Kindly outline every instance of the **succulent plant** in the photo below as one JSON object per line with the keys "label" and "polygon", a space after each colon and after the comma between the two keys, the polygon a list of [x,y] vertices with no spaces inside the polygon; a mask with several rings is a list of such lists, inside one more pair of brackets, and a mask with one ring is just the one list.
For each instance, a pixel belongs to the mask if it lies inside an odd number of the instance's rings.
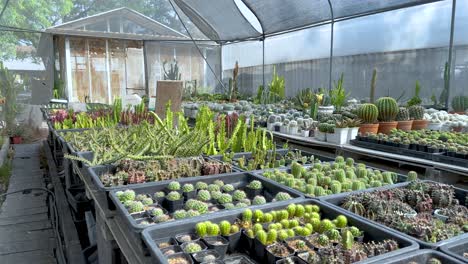
{"label": "succulent plant", "polygon": [[277,230],[273,229],[272,229],[267,232],[267,244],[271,244],[276,242],[277,241],[278,233],[277,235]]}
{"label": "succulent plant", "polygon": [[144,206],[142,202],[138,201],[132,201],[129,206],[128,209],[129,213],[135,213],[144,211]]}
{"label": "succulent plant", "polygon": [[156,200],[160,198],[161,198],[165,197],[165,193],[163,191],[159,191],[155,193],[154,192],[153,198]]}
{"label": "succulent plant", "polygon": [[348,199],[343,203],[341,207],[351,212],[361,216],[365,216],[364,215],[366,211],[362,203],[355,201],[351,200],[353,199]]}
{"label": "succulent plant", "polygon": [[260,230],[255,234],[257,235],[255,235],[258,240],[264,245],[267,245],[267,234],[264,230]]}
{"label": "succulent plant", "polygon": [[291,199],[291,195],[290,197],[289,193],[283,192],[279,192],[276,194],[274,199],[277,201],[282,201]]}
{"label": "succulent plant", "polygon": [[218,191],[222,190],[221,189],[221,186],[220,186],[216,184],[209,184],[207,190],[211,192]]}
{"label": "succulent plant", "polygon": [[197,243],[193,242],[189,242],[184,248],[184,252],[189,254],[198,252],[202,250],[202,247]]}
{"label": "succulent plant", "polygon": [[197,235],[202,238],[206,236],[207,234],[207,223],[205,222],[200,222],[196,224],[195,229]]}
{"label": "succulent plant", "polygon": [[254,180],[250,182],[247,186],[248,188],[256,190],[261,190],[262,188],[262,184],[261,182],[257,180]]}
{"label": "succulent plant", "polygon": [[247,196],[245,192],[241,190],[235,190],[232,196],[233,200],[240,201],[246,198]]}
{"label": "succulent plant", "polygon": [[157,223],[161,223],[166,222],[170,220],[171,220],[170,216],[169,216],[165,214],[161,215],[160,215],[153,218],[154,222]]}
{"label": "succulent plant", "polygon": [[221,197],[223,193],[220,191],[214,191],[209,194],[211,194],[211,198],[217,200]]}
{"label": "succulent plant", "polygon": [[223,205],[226,210],[231,210],[236,209],[236,206],[232,203],[227,203],[223,204]]}
{"label": "succulent plant", "polygon": [[425,108],[419,105],[414,105],[408,108],[408,109],[410,116],[411,119],[418,120],[423,120],[424,116],[424,114]]}
{"label": "succulent plant", "polygon": [[231,195],[226,193],[222,194],[220,198],[219,197],[218,201],[220,204],[232,203],[233,200]]}
{"label": "succulent plant", "polygon": [[198,190],[206,190],[208,188],[208,184],[204,182],[198,182],[195,184],[195,188]]}
{"label": "succulent plant", "polygon": [[349,250],[351,250],[353,246],[354,242],[354,237],[351,231],[347,230],[344,230],[341,236],[341,243],[344,249]]}
{"label": "succulent plant", "polygon": [[211,200],[211,196],[209,191],[207,190],[200,190],[197,195],[197,199],[201,201],[206,202],[210,200]]}
{"label": "succulent plant", "polygon": [[194,205],[193,210],[197,211],[201,214],[206,214],[208,211],[208,205],[206,203],[199,201],[197,201]]}
{"label": "succulent plant", "polygon": [[172,191],[176,191],[180,190],[181,186],[179,182],[175,181],[173,181],[169,183],[167,187],[168,189],[168,190]]}
{"label": "succulent plant", "polygon": [[223,181],[218,179],[219,180],[215,180],[213,183],[221,187],[225,184],[224,183]]}
{"label": "succulent plant", "polygon": [[390,122],[395,121],[397,115],[399,111],[398,105],[395,99],[391,97],[381,97],[376,101],[376,105],[379,113],[378,115],[378,119],[384,122]]}
{"label": "succulent plant", "polygon": [[219,223],[219,227],[221,235],[226,236],[230,235],[231,231],[231,225],[228,221],[224,220]]}
{"label": "succulent plant", "polygon": [[259,205],[266,204],[266,200],[265,197],[258,195],[257,196],[256,195],[252,201],[252,205]]}
{"label": "succulent plant", "polygon": [[337,228],[343,228],[347,226],[347,224],[348,220],[347,220],[346,216],[343,215],[339,215],[335,220],[336,220],[336,224],[335,224]]}
{"label": "succulent plant", "polygon": [[180,193],[176,191],[173,191],[169,193],[166,197],[167,200],[172,201],[177,201],[181,199],[181,197]]}
{"label": "succulent plant", "polygon": [[321,233],[325,233],[330,230],[334,228],[334,224],[328,219],[323,219],[321,222],[319,227],[318,230]]}
{"label": "succulent plant", "polygon": [[405,121],[410,120],[410,117],[408,109],[404,107],[400,107],[397,115],[396,118],[397,121]]}
{"label": "succulent plant", "polygon": [[129,189],[126,190],[122,192],[122,191],[117,194],[116,192],[116,194],[118,198],[122,203],[126,201],[133,201],[135,199],[136,195],[134,191]]}
{"label": "succulent plant", "polygon": [[182,191],[185,193],[191,192],[195,190],[194,186],[193,185],[193,184],[186,183],[188,184],[184,184],[182,187]]}
{"label": "succulent plant", "polygon": [[219,235],[220,231],[220,229],[218,225],[213,223],[209,223],[208,225],[207,223],[207,235],[210,236],[215,236]]}
{"label": "succulent plant", "polygon": [[317,241],[317,242],[319,245],[324,247],[329,245],[330,242],[328,237],[326,235],[322,234],[318,236]]}
{"label": "succulent plant", "polygon": [[148,206],[154,203],[153,199],[149,197],[146,197],[142,200],[140,201],[142,202],[144,206]]}
{"label": "succulent plant", "polygon": [[357,112],[358,117],[365,123],[368,124],[372,124],[376,122],[379,114],[377,106],[376,106],[373,104],[364,104],[360,106]]}
{"label": "succulent plant", "polygon": [[337,194],[341,193],[342,188],[341,183],[337,182],[335,184],[334,182],[331,186],[331,190],[333,194]]}
{"label": "succulent plant", "polygon": [[201,214],[197,211],[193,210],[190,210],[186,211],[186,214],[187,218],[196,217],[194,216],[198,216]]}
{"label": "succulent plant", "polygon": [[233,185],[229,184],[225,184],[222,188],[222,191],[227,192],[233,192],[235,189]]}
{"label": "succulent plant", "polygon": [[468,96],[458,95],[456,96],[454,96],[451,102],[451,105],[454,111],[457,112],[465,112],[468,108]]}
{"label": "succulent plant", "polygon": [[174,219],[182,219],[187,218],[187,212],[184,210],[178,210],[174,212],[173,215]]}
{"label": "succulent plant", "polygon": [[253,213],[251,209],[248,209],[244,210],[244,211],[242,215],[242,221],[246,222],[250,222],[252,221]]}
{"label": "succulent plant", "polygon": [[253,211],[253,213],[252,218],[254,222],[259,223],[257,222],[262,222],[263,220],[263,211],[256,209],[258,210]]}
{"label": "succulent plant", "polygon": [[151,215],[157,217],[155,216],[163,215],[164,213],[164,211],[160,208],[152,208],[150,211],[150,213]]}

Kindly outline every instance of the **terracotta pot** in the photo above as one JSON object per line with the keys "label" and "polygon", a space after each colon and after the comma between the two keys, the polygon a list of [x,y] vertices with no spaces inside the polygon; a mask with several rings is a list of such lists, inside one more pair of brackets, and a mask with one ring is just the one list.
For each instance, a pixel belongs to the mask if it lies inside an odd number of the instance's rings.
{"label": "terracotta pot", "polygon": [[379,127],[379,123],[375,123],[377,124],[361,124],[359,128],[359,134],[360,132],[363,136],[364,135],[368,132],[372,134],[377,134],[378,132]]}
{"label": "terracotta pot", "polygon": [[14,144],[21,144],[22,142],[22,137],[18,136],[15,136],[11,137],[11,143]]}
{"label": "terracotta pot", "polygon": [[379,122],[378,133],[388,134],[387,135],[391,133],[389,132],[393,129],[397,128],[398,122],[395,121],[391,122]]}
{"label": "terracotta pot", "polygon": [[412,130],[421,130],[427,128],[429,121],[427,120],[413,120]]}
{"label": "terracotta pot", "polygon": [[461,132],[463,129],[463,127],[454,127],[451,129],[455,132]]}
{"label": "terracotta pot", "polygon": [[398,121],[398,123],[397,128],[404,131],[410,131],[412,129],[413,121],[414,120],[409,120],[407,121]]}

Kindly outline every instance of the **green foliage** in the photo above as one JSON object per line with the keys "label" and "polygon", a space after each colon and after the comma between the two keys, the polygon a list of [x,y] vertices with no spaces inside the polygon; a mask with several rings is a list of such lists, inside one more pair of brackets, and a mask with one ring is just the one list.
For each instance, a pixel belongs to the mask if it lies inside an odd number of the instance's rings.
{"label": "green foliage", "polygon": [[21,85],[15,82],[15,77],[5,66],[4,68],[3,62],[0,62],[0,86],[1,92],[5,97],[5,103],[2,110],[4,112],[4,116],[7,129],[12,128],[16,126],[15,120],[16,116],[19,112],[19,108],[17,104],[17,95],[20,89],[21,89]]}
{"label": "green foliage", "polygon": [[336,111],[340,112],[342,107],[346,104],[346,99],[349,95],[349,93],[347,94],[343,86],[344,78],[344,74],[342,73],[338,81],[334,83],[334,88],[330,91],[330,95],[331,103],[335,108]]}
{"label": "green foliage", "polygon": [[370,103],[374,103],[375,99],[376,86],[377,76],[377,70],[375,67],[372,74],[372,76],[370,90]]}
{"label": "green foliage", "polygon": [[273,69],[273,73],[272,80],[269,85],[267,90],[261,85],[259,87],[257,91],[257,96],[255,100],[256,103],[267,104],[279,102],[285,98],[285,80],[283,76],[279,76],[276,71],[276,66],[274,66]]}
{"label": "green foliage", "polygon": [[415,89],[414,96],[407,102],[407,106],[410,107],[414,105],[420,105],[422,102],[421,98],[419,96],[421,89],[421,87],[419,81],[417,80],[415,85]]}
{"label": "green foliage", "polygon": [[444,68],[444,86],[442,91],[439,97],[439,104],[443,105],[447,103],[448,95],[448,91],[450,83],[450,66],[448,62],[446,62]]}

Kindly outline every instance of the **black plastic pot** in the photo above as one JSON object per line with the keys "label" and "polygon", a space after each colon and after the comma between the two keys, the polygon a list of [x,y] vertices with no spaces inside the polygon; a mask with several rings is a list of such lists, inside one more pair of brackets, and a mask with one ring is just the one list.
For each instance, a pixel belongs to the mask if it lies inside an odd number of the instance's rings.
{"label": "black plastic pot", "polygon": [[462,240],[449,243],[445,244],[439,249],[444,253],[459,260],[466,262],[464,263],[468,262],[468,259],[463,256],[464,253],[466,253],[468,246],[468,239],[464,239],[466,240]]}
{"label": "black plastic pot", "polygon": [[214,258],[214,260],[218,260],[224,258],[219,255],[219,253],[215,250],[206,250],[191,254],[196,263],[204,263],[208,262],[213,263],[213,260],[209,261],[209,260],[205,258],[208,256],[213,256]]}
{"label": "black plastic pot", "polygon": [[163,254],[163,255],[167,256],[182,252],[182,248],[181,250],[180,246],[176,245],[174,246],[166,247],[163,249],[161,249],[161,251]]}
{"label": "black plastic pot", "polygon": [[224,258],[224,263],[227,264],[240,264],[238,263],[245,264],[255,264],[251,259],[243,255],[235,255],[237,256],[232,256],[225,259]]}
{"label": "black plastic pot", "polygon": [[253,189],[248,187],[247,186],[244,190],[247,195],[247,196],[249,199],[253,199],[256,196],[261,194],[262,190],[260,189]]}
{"label": "black plastic pot", "polygon": [[[199,236],[195,234],[191,233],[184,233],[182,234],[178,234],[175,238],[179,244],[182,244],[188,242],[195,242],[200,240]],[[191,241],[187,241],[183,240],[183,237],[188,235],[189,236],[190,236]]]}
{"label": "black plastic pot", "polygon": [[190,199],[194,199],[195,198],[197,194],[195,190],[194,191],[188,192],[183,192],[184,200],[186,201]]}
{"label": "black plastic pot", "polygon": [[235,250],[239,248],[239,244],[241,240],[241,231],[238,232],[233,234],[231,234],[228,236],[222,236],[229,241],[228,252],[233,253],[237,251]]}
{"label": "black plastic pot", "polygon": [[447,156],[451,157],[455,157],[456,153],[457,152],[451,151],[447,151]]}
{"label": "black plastic pot", "polygon": [[465,159],[466,157],[466,155],[462,153],[456,152],[455,154],[455,158]]}
{"label": "black plastic pot", "polygon": [[408,149],[410,145],[408,144],[400,144],[399,147],[404,149]]}
{"label": "black plastic pot", "polygon": [[[458,264],[467,263],[457,259],[440,252],[426,249],[427,250],[419,250],[415,251],[405,254],[392,257],[385,259],[384,263],[389,264],[398,264],[419,263],[428,263],[429,259],[434,258],[439,259],[440,263],[447,264]],[[375,264],[379,264],[384,262],[371,261],[367,263]]]}
{"label": "black plastic pot", "polygon": [[[292,250],[293,250],[296,255],[303,252],[310,250],[313,250],[314,247],[308,241],[302,237],[298,236],[297,236],[290,238],[286,239],[285,244]],[[308,247],[308,249],[301,250],[297,250],[290,246],[289,246],[288,242],[295,240],[301,240],[305,242],[305,243]]]}
{"label": "black plastic pot", "polygon": [[280,132],[280,127],[282,126],[279,126],[275,125],[274,128],[275,133],[276,132]]}
{"label": "black plastic pot", "polygon": [[300,264],[305,264],[308,262],[305,262],[301,259],[295,256],[290,257],[286,258],[285,258],[277,261],[276,264],[287,264],[291,263],[291,260],[293,263]]}
{"label": "black plastic pot", "polygon": [[177,210],[182,209],[184,204],[184,200],[182,199],[176,200],[178,201],[173,201],[166,199],[165,199],[163,203],[163,205],[167,210],[168,212],[172,213],[176,211]]}
{"label": "black plastic pot", "polygon": [[203,240],[205,242],[209,249],[212,249],[216,251],[222,259],[225,256],[229,246],[229,241],[223,237],[221,236],[210,236],[208,237],[204,237]]}
{"label": "black plastic pot", "polygon": [[255,238],[253,244],[253,251],[254,259],[258,260],[260,261],[264,259],[266,255],[266,246],[261,243],[257,238]]}
{"label": "black plastic pot", "polygon": [[163,242],[164,244],[168,244],[170,246],[178,245],[179,244],[175,238],[169,238],[167,239],[163,239],[155,240],[155,242],[158,248],[163,249],[167,247],[169,246],[162,246]]}
{"label": "black plastic pot", "polygon": [[[271,245],[266,247],[266,255],[268,263],[275,263],[279,260],[284,258],[286,257],[278,256],[276,255],[270,251],[270,248],[274,245]],[[288,256],[285,256],[287,257],[291,256],[295,253],[291,249],[284,244],[280,243],[279,244],[286,248],[289,252]]]}
{"label": "black plastic pot", "polygon": [[254,238],[252,238],[248,237],[244,230],[243,232],[242,230],[241,235],[241,239],[240,237],[241,244],[243,248],[246,252],[252,252],[253,250]]}
{"label": "black plastic pot", "polygon": [[182,258],[186,259],[189,264],[193,264],[193,261],[190,255],[182,252],[181,253],[177,253],[173,255],[171,255],[167,257],[168,261],[171,259]]}

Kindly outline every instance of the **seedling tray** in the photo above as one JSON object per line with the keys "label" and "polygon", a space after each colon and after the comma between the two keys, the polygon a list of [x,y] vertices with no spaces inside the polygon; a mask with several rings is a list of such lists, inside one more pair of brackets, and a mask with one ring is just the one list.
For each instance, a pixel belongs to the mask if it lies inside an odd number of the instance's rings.
{"label": "seedling tray", "polygon": [[[300,192],[293,190],[287,190],[283,187],[252,174],[243,172],[210,176],[202,176],[187,178],[183,178],[176,180],[182,185],[188,183],[195,185],[195,182],[202,181],[208,184],[212,183],[216,180],[221,180],[226,184],[232,184],[236,190],[240,189],[244,189],[247,184],[254,180],[258,180],[262,182],[262,195],[266,198],[267,202],[272,202],[273,197],[279,192],[285,192],[290,194],[292,198],[289,202],[293,202],[299,198],[304,198]],[[118,200],[116,193],[119,189],[115,189],[109,192],[109,196],[119,212],[135,232],[140,232],[149,225],[142,225],[139,223],[143,220],[147,220],[152,221],[146,213],[144,215],[147,219],[137,218],[142,215],[137,216],[130,214],[123,204]],[[136,194],[148,194],[152,196],[155,192],[161,191],[165,191],[168,184],[171,180],[168,181],[156,182],[134,185],[129,185],[128,188],[134,190]],[[211,215],[226,211],[220,206],[221,210],[215,213],[210,213],[191,218],[168,222],[172,224],[187,222],[191,222],[200,218],[204,218],[208,215]],[[260,206],[250,206],[255,208]],[[151,224],[154,225],[162,225],[160,224]]]}
{"label": "seedling tray", "polygon": [[[346,216],[349,224],[357,227],[364,232],[364,241],[371,241],[369,240],[381,241],[385,239],[393,239],[398,242],[400,249],[367,259],[358,263],[369,263],[372,261],[379,261],[383,264],[382,260],[395,256],[410,252],[418,249],[418,245],[413,241],[397,234],[389,230],[380,227],[353,215],[349,213],[343,212],[318,200],[308,199],[304,199],[296,204],[311,204],[318,205],[321,210],[322,219],[326,218],[333,219],[340,215]],[[217,223],[223,220],[234,221],[242,216],[243,209],[239,209],[235,211],[231,211],[210,215],[201,219],[193,219],[188,221],[177,223],[166,223],[150,227],[146,229],[142,232],[143,241],[147,245],[153,259],[153,263],[159,263],[168,264],[167,260],[157,246],[156,241],[167,240],[179,234],[194,232],[195,224],[202,221],[210,221]],[[285,208],[291,201],[274,204],[268,204],[257,208],[266,212]]]}
{"label": "seedling tray", "polygon": [[[465,262],[456,259],[443,253],[433,250],[426,249],[424,250],[419,250],[412,252],[396,256],[386,259],[384,263],[389,264],[398,264],[419,263],[423,264],[425,263],[429,263],[428,260],[432,258],[436,258],[444,264],[460,264]],[[372,261],[368,263],[379,264],[384,262],[376,261]]]}
{"label": "seedling tray", "polygon": [[67,198],[70,205],[76,214],[80,215],[84,215],[84,212],[90,208],[90,202],[86,197],[85,192],[85,188],[82,184],[78,186],[73,186],[71,187],[66,189]]}
{"label": "seedling tray", "polygon": [[[453,242],[464,240],[468,239],[468,233],[453,237],[449,239],[440,241],[436,243],[432,243],[426,242],[411,236],[395,229],[386,226],[380,223],[373,221],[369,219],[350,212],[340,207],[343,201],[349,194],[342,193],[344,194],[339,194],[322,198],[321,200],[329,204],[334,207],[339,211],[349,213],[357,217],[370,222],[381,227],[396,233],[401,236],[411,239],[419,243],[422,248],[437,249],[443,245]],[[455,198],[459,200],[461,204],[465,203],[465,198],[468,192],[468,191],[458,188],[454,187],[455,191]],[[380,190],[384,189],[403,188],[407,186],[409,182],[388,186],[384,186],[380,188]],[[433,181],[428,181],[426,180],[422,182],[428,182],[437,183]],[[366,192],[370,192],[375,190],[363,190]]]}
{"label": "seedling tray", "polygon": [[440,247],[440,250],[444,253],[450,256],[460,260],[464,263],[468,263],[468,258],[463,256],[464,253],[468,253],[468,238],[465,239],[449,243],[446,244]]}
{"label": "seedling tray", "polygon": [[447,156],[445,153],[436,153],[438,154],[433,154],[432,159],[433,161],[447,164],[456,165],[454,166],[468,167],[468,159],[462,159],[454,157]]}
{"label": "seedling tray", "polygon": [[374,150],[387,152],[397,154],[401,154],[401,152],[402,148],[392,146],[376,143],[366,141],[356,140],[351,140],[350,142],[351,144],[356,146],[370,149]]}

